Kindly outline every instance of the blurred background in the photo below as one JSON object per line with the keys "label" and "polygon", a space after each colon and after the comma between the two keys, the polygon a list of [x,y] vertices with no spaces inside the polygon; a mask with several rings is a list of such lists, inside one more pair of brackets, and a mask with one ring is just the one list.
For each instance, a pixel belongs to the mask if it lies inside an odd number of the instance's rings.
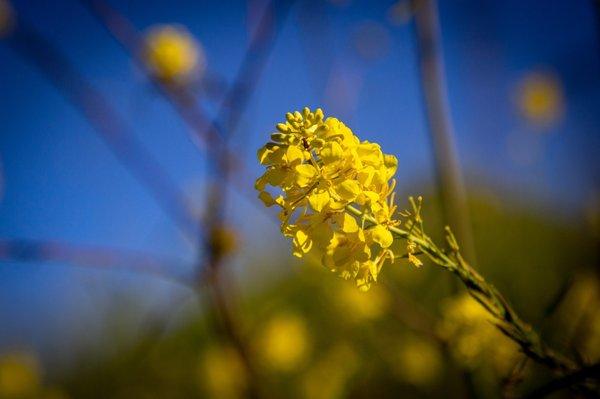
{"label": "blurred background", "polygon": [[[208,398],[277,397],[319,398],[416,397],[516,397],[549,382],[552,374],[524,358],[516,346],[498,331],[452,277],[427,261],[419,270],[401,261],[386,266],[378,284],[365,294],[319,265],[296,261],[280,233],[275,209],[264,209],[252,186],[262,172],[255,155],[288,111],[321,107],[326,115],[340,118],[363,140],[374,141],[399,159],[397,195],[403,208],[409,195],[423,195],[426,230],[439,240],[446,222],[458,231],[467,257],[554,346],[573,357],[591,363],[600,359],[600,281],[598,277],[600,225],[600,47],[599,4],[595,1],[433,1],[281,0],[214,1],[66,0],[56,1],[0,0],[0,398]],[[574,395],[569,390],[555,393],[555,397]]]}

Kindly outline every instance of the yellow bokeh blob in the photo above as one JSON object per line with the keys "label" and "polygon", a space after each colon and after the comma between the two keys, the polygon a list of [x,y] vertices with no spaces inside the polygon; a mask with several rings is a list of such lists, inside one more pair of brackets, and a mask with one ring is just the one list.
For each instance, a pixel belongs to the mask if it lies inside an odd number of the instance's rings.
{"label": "yellow bokeh blob", "polygon": [[238,354],[234,349],[228,346],[213,346],[205,351],[200,358],[199,371],[200,382],[206,393],[210,398],[229,399],[240,398],[244,397],[244,393],[247,386],[247,373],[243,363]]}
{"label": "yellow bokeh blob", "polygon": [[563,92],[560,82],[557,77],[550,73],[538,72],[531,72],[522,79],[518,91],[518,102],[519,110],[526,120],[535,125],[548,125],[554,123],[562,116],[564,107]]}
{"label": "yellow bokeh blob", "polygon": [[4,398],[8,399],[15,398],[35,398],[41,387],[40,367],[36,358],[26,353],[16,352],[0,357],[0,398]]}
{"label": "yellow bokeh blob", "polygon": [[156,77],[164,81],[171,83],[185,83],[191,80],[195,77],[201,76],[204,71],[205,65],[205,58],[203,50],[200,45],[185,28],[171,25],[162,25],[151,28],[146,37],[145,59],[149,68]]}
{"label": "yellow bokeh blob", "polygon": [[284,372],[288,372],[293,371],[300,367],[307,359],[310,349],[310,338],[308,329],[305,320],[298,315],[290,313],[286,313],[275,316],[267,323],[260,335],[258,346],[261,357],[266,367],[272,370]]}

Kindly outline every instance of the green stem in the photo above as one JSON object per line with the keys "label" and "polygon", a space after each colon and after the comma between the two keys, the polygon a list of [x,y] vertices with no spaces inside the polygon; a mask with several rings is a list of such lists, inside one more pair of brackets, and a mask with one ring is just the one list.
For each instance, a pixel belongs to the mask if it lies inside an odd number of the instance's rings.
{"label": "green stem", "polygon": [[[538,333],[528,324],[521,320],[515,311],[497,289],[489,283],[474,269],[464,260],[459,251],[452,233],[447,229],[448,234],[447,239],[453,248],[450,255],[442,250],[422,231],[417,235],[412,230],[408,231],[398,227],[388,227],[391,232],[398,237],[413,242],[436,264],[452,272],[460,278],[471,296],[481,304],[494,318],[496,327],[519,345],[524,353],[535,361],[548,367],[554,371],[564,373],[576,370],[577,366],[573,361],[556,352],[544,344]],[[373,216],[365,214],[354,206],[346,206],[347,211],[355,216],[363,218],[370,223],[376,224],[377,222]]]}

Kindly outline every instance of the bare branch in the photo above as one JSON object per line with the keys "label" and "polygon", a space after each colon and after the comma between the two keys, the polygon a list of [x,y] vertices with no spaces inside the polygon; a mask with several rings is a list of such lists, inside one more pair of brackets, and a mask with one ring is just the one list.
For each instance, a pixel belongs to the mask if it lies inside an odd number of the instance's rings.
{"label": "bare branch", "polygon": [[183,271],[185,267],[182,263],[163,259],[159,259],[155,256],[127,250],[93,246],[74,245],[74,244],[55,241],[15,239],[0,239],[0,262],[56,262],[65,263],[73,266],[106,270],[123,270],[152,275],[188,287],[193,287],[192,278]]}
{"label": "bare branch", "polygon": [[197,227],[190,212],[187,201],[177,185],[163,169],[158,161],[135,136],[132,130],[112,107],[107,99],[87,81],[85,77],[73,66],[66,55],[51,42],[43,37],[31,26],[24,21],[19,21],[15,30],[8,39],[9,44],[17,54],[37,68],[75,108],[89,121],[94,130],[105,142],[118,160],[156,200],[163,210],[183,232],[192,236],[197,232]]}

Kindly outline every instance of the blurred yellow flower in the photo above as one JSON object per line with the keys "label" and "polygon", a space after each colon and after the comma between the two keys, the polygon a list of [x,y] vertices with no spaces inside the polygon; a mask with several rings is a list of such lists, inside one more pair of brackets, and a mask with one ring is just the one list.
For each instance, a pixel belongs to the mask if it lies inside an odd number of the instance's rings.
{"label": "blurred yellow flower", "polygon": [[565,329],[565,336],[574,343],[583,357],[591,363],[596,362],[600,359],[600,281],[595,273],[588,272],[577,275],[574,279],[571,288],[567,293],[558,312],[558,314]]}
{"label": "blurred yellow flower", "polygon": [[228,346],[213,346],[208,349],[202,354],[199,365],[199,374],[201,386],[205,389],[208,396],[212,398],[224,399],[243,398],[247,384],[247,375],[246,370],[239,356],[235,350]]}
{"label": "blurred yellow flower", "polygon": [[234,229],[227,226],[217,226],[211,230],[209,240],[210,238],[210,246],[216,257],[220,257],[229,255],[236,250],[238,244],[237,240],[237,235]]}
{"label": "blurred yellow flower", "polygon": [[169,25],[159,25],[151,28],[146,36],[144,53],[147,64],[149,68],[156,77],[168,83],[185,83],[191,80],[195,76],[202,76],[205,66],[205,58],[203,50],[201,46],[184,27]]}
{"label": "blurred yellow flower", "polygon": [[551,74],[543,72],[533,72],[525,76],[521,82],[518,91],[518,105],[521,113],[527,120],[536,125],[547,125],[552,123],[559,119],[562,115],[564,106],[562,87],[558,78]]}
{"label": "blurred yellow flower", "polygon": [[260,335],[258,343],[258,350],[262,360],[267,368],[277,371],[286,372],[294,371],[298,368],[307,360],[310,349],[310,336],[304,319],[296,314],[289,313],[285,313],[276,316],[267,323]]}
{"label": "blurred yellow flower", "polygon": [[345,397],[348,382],[359,366],[359,358],[350,345],[344,343],[336,344],[336,345],[325,353],[325,355],[308,369],[302,380],[302,387],[303,397],[310,399],[336,399]]}
{"label": "blurred yellow flower", "polygon": [[32,398],[37,397],[41,386],[40,367],[37,359],[33,356],[29,354],[20,352],[0,356],[0,398],[7,399],[13,399]]}
{"label": "blurred yellow flower", "polygon": [[394,372],[404,381],[419,387],[426,387],[435,383],[440,376],[443,370],[443,359],[439,349],[432,342],[416,337],[404,337],[399,347],[393,353],[394,358],[393,361]]}
{"label": "blurred yellow flower", "polygon": [[439,333],[449,341],[449,346],[455,359],[466,367],[475,368],[485,364],[490,364],[498,375],[504,375],[509,372],[519,359],[520,353],[519,346],[507,337],[497,328],[492,323],[491,315],[477,302],[467,294],[449,298],[444,302],[442,310],[442,320],[438,326]]}
{"label": "blurred yellow flower", "polygon": [[[267,207],[277,205],[282,209],[279,215],[282,233],[292,239],[293,255],[303,257],[309,253],[321,259],[323,265],[347,279],[352,277],[361,290],[368,290],[377,277],[385,261],[395,257],[389,248],[393,242],[393,236],[389,229],[401,222],[393,218],[396,210],[393,192],[395,185],[393,178],[399,161],[392,155],[384,154],[378,144],[359,140],[347,126],[335,118],[325,118],[322,109],[312,112],[307,107],[301,112],[287,113],[285,122],[276,125],[278,132],[271,134],[271,141],[258,150],[258,161],[267,168],[265,173],[257,179],[255,187],[259,192],[259,197]],[[358,206],[363,214],[373,218],[376,222],[366,228],[362,220],[345,212],[348,205]],[[268,185],[279,189],[275,198],[267,189]]]}
{"label": "blurred yellow flower", "polygon": [[346,284],[341,284],[338,290],[331,290],[332,300],[338,307],[341,313],[344,317],[354,321],[374,320],[384,315],[388,309],[389,305],[389,298],[386,291],[379,287],[375,287],[367,292],[361,292]]}

